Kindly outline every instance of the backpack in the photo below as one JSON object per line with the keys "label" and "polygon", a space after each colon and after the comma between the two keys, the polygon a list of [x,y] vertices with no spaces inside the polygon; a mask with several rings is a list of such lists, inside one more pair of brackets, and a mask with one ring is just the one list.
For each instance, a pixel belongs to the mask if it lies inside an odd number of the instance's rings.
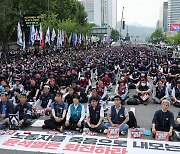
{"label": "backpack", "polygon": [[127,102],[128,105],[139,105],[140,103],[139,99],[137,98],[129,98]]}
{"label": "backpack", "polygon": [[138,126],[137,125],[137,121],[133,112],[131,111],[127,112],[129,113],[129,121],[127,123],[130,129],[131,128],[137,128]]}

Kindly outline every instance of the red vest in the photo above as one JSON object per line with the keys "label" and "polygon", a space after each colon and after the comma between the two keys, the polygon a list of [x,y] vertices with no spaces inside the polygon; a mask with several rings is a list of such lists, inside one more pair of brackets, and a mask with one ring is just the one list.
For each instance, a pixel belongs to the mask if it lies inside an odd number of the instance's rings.
{"label": "red vest", "polygon": [[88,80],[86,79],[84,80],[80,80],[80,87],[86,88],[86,87],[88,84]]}
{"label": "red vest", "polygon": [[102,80],[104,85],[107,86],[111,85],[110,84],[110,78],[108,77],[109,78],[104,77]]}
{"label": "red vest", "polygon": [[97,94],[102,97],[104,93],[105,85],[104,85],[100,88],[97,84],[96,88]]}
{"label": "red vest", "polygon": [[126,93],[126,86],[120,87],[119,85],[118,90],[118,94],[121,96]]}

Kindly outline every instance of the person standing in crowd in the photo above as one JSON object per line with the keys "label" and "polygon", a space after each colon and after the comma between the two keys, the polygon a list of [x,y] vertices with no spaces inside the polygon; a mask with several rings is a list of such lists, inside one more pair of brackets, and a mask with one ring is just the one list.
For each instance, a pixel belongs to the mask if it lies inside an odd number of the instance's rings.
{"label": "person standing in crowd", "polygon": [[62,99],[62,93],[56,93],[55,100],[51,105],[52,115],[53,116],[49,119],[44,121],[45,126],[44,124],[42,127],[43,129],[48,128],[62,132],[63,132],[64,125],[65,123],[66,113],[68,109],[68,104],[63,102]]}
{"label": "person standing in crowd", "polygon": [[174,106],[176,107],[180,107],[180,80],[177,81],[177,86],[174,87],[172,91],[173,103]]}
{"label": "person standing in crowd", "polygon": [[0,109],[0,125],[1,129],[4,128],[8,127],[7,126],[8,119],[7,121],[7,119],[9,114],[13,114],[14,110],[14,106],[12,102],[8,100],[8,93],[4,92],[2,93],[1,94]]}
{"label": "person standing in crowd", "polygon": [[104,126],[102,122],[104,117],[104,112],[103,107],[99,104],[98,99],[99,98],[93,97],[91,99],[91,103],[89,106],[88,104],[86,116],[85,131],[90,129],[91,131],[98,132],[102,132],[104,128]]}
{"label": "person standing in crowd", "polygon": [[19,98],[20,102],[15,108],[14,113],[14,114],[18,114],[19,116],[19,126],[23,128],[31,124],[32,118],[32,107],[27,101],[27,96],[25,94],[21,94]]}
{"label": "person standing in crowd", "polygon": [[129,126],[128,127],[127,123],[129,120],[129,115],[127,109],[121,105],[122,100],[120,96],[118,95],[114,97],[114,99],[115,105],[114,105],[110,108],[109,108],[107,116],[108,122],[109,123],[105,123],[104,126],[106,129],[105,128],[104,133],[108,133],[107,132],[108,127],[115,127],[119,128],[121,134],[124,135],[127,130],[128,130]]}
{"label": "person standing in crowd", "polygon": [[170,105],[170,101],[168,100],[163,100],[161,104],[162,109],[155,112],[152,122],[152,129],[153,137],[155,137],[156,131],[163,131],[168,132],[169,136],[170,137],[174,136],[173,135],[174,119],[174,116],[172,112],[168,110],[168,109]]}
{"label": "person standing in crowd", "polygon": [[165,86],[163,86],[163,84],[161,80],[160,81],[159,79],[158,84],[154,89],[152,94],[152,98],[156,104],[159,104],[163,101],[161,100],[168,99],[169,94],[168,93],[167,87]]}
{"label": "person standing in crowd", "polygon": [[83,124],[85,116],[85,110],[84,105],[83,105],[79,102],[80,98],[81,97],[77,94],[74,94],[73,97],[73,104],[72,104],[69,106],[66,118],[65,126],[70,129],[75,130],[82,132]]}

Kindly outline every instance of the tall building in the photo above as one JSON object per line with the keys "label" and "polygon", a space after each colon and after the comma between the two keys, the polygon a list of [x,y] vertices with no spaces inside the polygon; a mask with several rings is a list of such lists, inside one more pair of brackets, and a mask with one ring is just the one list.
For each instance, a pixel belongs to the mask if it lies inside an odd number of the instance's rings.
{"label": "tall building", "polygon": [[84,6],[85,10],[87,13],[87,18],[88,22],[93,23],[94,23],[94,0],[82,0],[80,1]]}
{"label": "tall building", "polygon": [[170,25],[173,24],[180,22],[180,0],[168,0],[168,30],[170,30]]}
{"label": "tall building", "polygon": [[160,9],[159,25],[159,29],[160,28],[164,31],[162,32],[167,32],[168,20],[168,2],[164,2]]}
{"label": "tall building", "polygon": [[86,11],[88,15],[88,22],[92,22],[99,26],[105,27],[109,26],[116,29],[117,17],[117,0],[80,0],[84,6]]}

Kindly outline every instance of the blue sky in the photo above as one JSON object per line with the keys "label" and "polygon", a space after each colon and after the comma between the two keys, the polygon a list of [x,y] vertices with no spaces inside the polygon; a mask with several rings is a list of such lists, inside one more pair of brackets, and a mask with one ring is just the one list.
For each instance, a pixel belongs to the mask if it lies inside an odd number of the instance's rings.
{"label": "blue sky", "polygon": [[129,24],[137,23],[141,25],[151,27],[155,27],[156,25],[157,20],[158,22],[160,12],[160,8],[163,4],[164,1],[168,1],[166,0],[117,0],[117,20],[120,21],[121,19],[122,9],[124,5],[124,19],[128,25]]}

